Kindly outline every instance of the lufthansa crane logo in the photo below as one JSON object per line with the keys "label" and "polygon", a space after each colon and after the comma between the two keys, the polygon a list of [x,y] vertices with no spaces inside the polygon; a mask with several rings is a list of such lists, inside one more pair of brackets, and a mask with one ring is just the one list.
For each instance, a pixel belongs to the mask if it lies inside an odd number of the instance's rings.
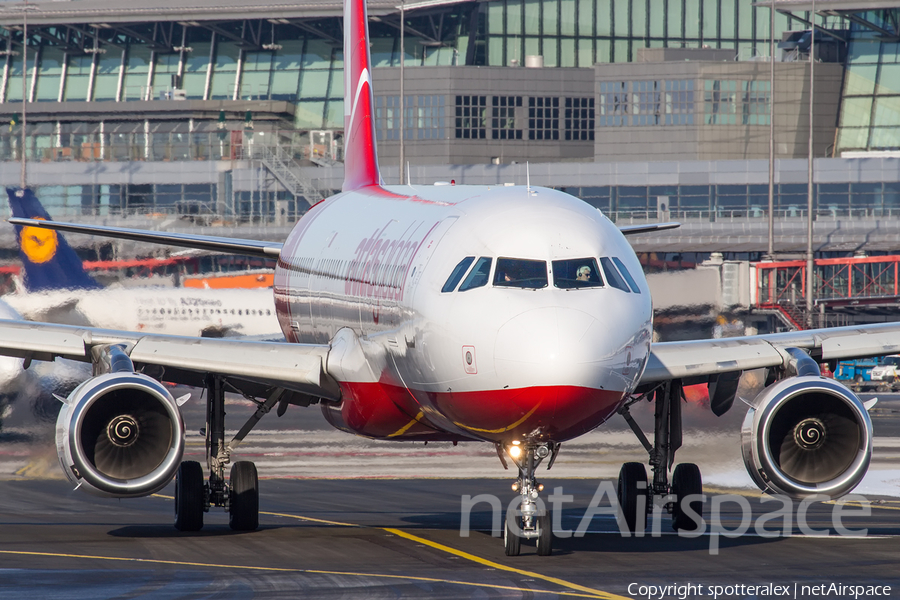
{"label": "lufthansa crane logo", "polygon": [[[23,252],[29,260],[35,263],[43,263],[52,259],[56,252],[58,244],[56,231],[52,230],[29,226],[25,226],[21,232],[21,247]],[[37,216],[35,220],[45,220]]]}

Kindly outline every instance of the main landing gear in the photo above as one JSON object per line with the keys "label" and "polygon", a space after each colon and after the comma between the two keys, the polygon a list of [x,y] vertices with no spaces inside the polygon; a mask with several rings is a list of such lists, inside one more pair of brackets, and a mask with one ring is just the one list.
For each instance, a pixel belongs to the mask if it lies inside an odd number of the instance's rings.
{"label": "main landing gear", "polygon": [[176,475],[175,498],[175,527],[181,531],[199,531],[203,526],[203,515],[213,506],[228,509],[230,528],[237,531],[251,531],[258,528],[259,501],[257,468],[251,461],[239,461],[232,464],[229,480],[225,480],[225,469],[230,461],[231,453],[258,422],[280,400],[284,390],[278,389],[263,402],[254,399],[258,407],[256,411],[229,443],[225,444],[225,412],[224,407],[225,379],[210,375],[206,380],[207,404],[206,451],[209,474],[208,481],[204,481],[203,467],[197,461],[182,461]]}
{"label": "main landing gear", "polygon": [[[683,388],[680,379],[662,383],[652,390],[630,400],[619,410],[648,453],[653,476],[652,482],[648,482],[646,470],[642,463],[625,463],[619,473],[617,493],[622,519],[620,526],[623,532],[633,533],[646,531],[647,516],[652,510],[654,502],[661,500],[665,502],[665,508],[672,516],[672,527],[677,531],[693,531],[700,527],[702,520],[702,480],[700,471],[696,464],[684,463],[677,465],[672,473],[671,484],[668,479],[668,472],[673,466],[675,453],[682,443],[681,401],[683,396]],[[632,404],[651,397],[651,393],[655,402],[655,424],[654,441],[652,445],[631,415],[629,409]]]}
{"label": "main landing gear", "polygon": [[523,443],[516,441],[505,447],[498,445],[497,450],[502,463],[507,468],[504,450],[518,468],[519,476],[512,486],[513,491],[519,492],[519,498],[508,508],[504,522],[504,537],[505,555],[510,556],[519,556],[522,540],[536,540],[537,555],[546,556],[552,553],[552,522],[550,510],[538,497],[544,486],[536,481],[534,475],[537,468],[544,459],[549,457],[548,470],[552,465],[558,453],[560,445],[554,442],[534,443]]}

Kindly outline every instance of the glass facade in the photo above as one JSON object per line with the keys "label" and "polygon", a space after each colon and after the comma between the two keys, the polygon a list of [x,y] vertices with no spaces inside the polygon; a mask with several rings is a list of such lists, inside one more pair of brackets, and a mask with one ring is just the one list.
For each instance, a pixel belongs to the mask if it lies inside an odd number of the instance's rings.
{"label": "glass facade", "polygon": [[[900,42],[888,39],[880,32],[853,21],[850,26],[850,38],[835,153],[836,157],[845,151],[900,150]],[[861,18],[884,30],[893,31],[900,16],[900,9],[860,13]]]}
{"label": "glass facade", "polygon": [[[280,216],[289,221],[297,220],[310,206],[303,198],[296,199],[286,191],[237,191],[228,195],[224,206],[217,202],[220,187],[214,183],[198,184],[138,184],[116,185],[57,185],[31,186],[49,212],[56,217],[76,217],[80,216],[119,217],[130,215],[176,215],[202,225],[207,224],[211,218],[224,217],[240,222],[272,222],[283,209]],[[9,217],[9,208],[5,204],[0,209],[0,216]]]}
{"label": "glass facade", "polygon": [[[217,23],[213,29],[192,23],[136,23],[122,29],[95,30],[101,40],[84,39],[80,48],[68,26],[29,28],[29,73],[37,73],[26,94],[34,101],[127,101],[171,98],[173,89],[183,90],[186,99],[209,100],[252,99],[284,100],[296,104],[295,125],[299,128],[343,128],[343,68],[340,19],[305,20],[303,28],[264,19]],[[642,47],[713,47],[765,54],[768,25],[767,9],[755,10],[743,0],[493,0],[484,3],[466,2],[443,7],[439,15],[407,12],[406,48],[400,49],[399,31],[387,18],[370,23],[372,61],[375,66],[398,66],[402,50],[406,66],[523,65],[527,55],[541,55],[545,67],[588,67],[598,62],[629,62]],[[669,82],[657,82],[657,88],[637,91],[640,120],[662,120],[683,123],[679,117],[694,90],[667,87]],[[498,135],[500,139],[515,139],[509,106],[472,104],[464,127],[474,137]],[[561,128],[581,140],[588,137],[582,130],[592,117],[584,114],[589,106],[544,106],[540,102],[521,107],[543,122],[565,119],[564,110],[570,110],[570,124]],[[0,102],[21,102],[21,55],[6,55],[6,73],[0,91]],[[615,90],[599,104],[598,125],[622,124]],[[443,107],[414,102],[409,115],[411,120],[434,119]],[[800,25],[788,16],[777,15],[777,33]],[[556,127],[534,127],[536,139],[552,134]],[[878,119],[889,122],[891,106],[879,108]],[[255,43],[239,41],[247,31],[257,31]],[[664,113],[653,105],[671,105],[675,96],[676,107]],[[505,120],[506,127],[492,127],[494,119]],[[5,32],[14,39],[22,33],[15,29]],[[576,126],[575,109],[582,111]]]}
{"label": "glass facade", "polygon": [[[565,187],[557,188],[581,198],[614,219],[698,218],[721,219],[767,218],[768,204],[768,184],[728,185],[714,185]],[[900,217],[900,182],[874,182],[870,183],[816,183],[814,204],[816,215],[824,217]],[[807,184],[776,184],[774,198],[775,214],[780,218],[805,218],[807,203]],[[664,202],[669,216],[658,215],[659,207]]]}
{"label": "glass facade", "polygon": [[[589,67],[598,62],[632,62],[639,48],[670,47],[691,47],[734,48],[743,55],[768,55],[769,14],[767,9],[756,10],[749,2],[742,0],[494,0],[484,5],[479,14],[479,34],[485,38],[466,63],[499,66],[524,63],[527,55],[542,55],[544,67]],[[800,22],[780,13],[776,15],[776,37],[780,40],[782,31],[802,28]]]}

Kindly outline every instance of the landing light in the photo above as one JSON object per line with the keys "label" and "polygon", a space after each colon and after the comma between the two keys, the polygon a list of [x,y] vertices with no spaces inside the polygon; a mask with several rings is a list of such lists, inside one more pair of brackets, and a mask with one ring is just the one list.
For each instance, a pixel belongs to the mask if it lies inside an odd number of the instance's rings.
{"label": "landing light", "polygon": [[515,459],[520,457],[522,454],[522,449],[519,445],[514,445],[508,448],[508,452],[511,457]]}

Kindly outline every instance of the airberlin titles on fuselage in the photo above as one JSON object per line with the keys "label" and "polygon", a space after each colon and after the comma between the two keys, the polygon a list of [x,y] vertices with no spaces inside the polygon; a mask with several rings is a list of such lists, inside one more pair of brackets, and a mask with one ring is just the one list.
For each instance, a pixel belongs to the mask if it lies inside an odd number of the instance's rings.
{"label": "airberlin titles on fuselage", "polygon": [[369,298],[402,301],[405,288],[406,277],[420,245],[440,222],[432,224],[418,241],[411,239],[416,232],[424,229],[425,222],[412,223],[398,239],[382,237],[390,222],[359,243],[345,279],[345,294]]}
{"label": "airberlin titles on fuselage", "polygon": [[[291,261],[294,266],[289,269],[309,278],[339,279],[344,283],[343,290],[345,295],[363,298],[402,301],[406,288],[405,283],[418,249],[440,222],[415,221],[398,237],[385,236],[386,229],[396,221],[392,220],[359,242],[353,254],[353,258],[335,256],[318,258],[306,257]],[[416,233],[425,231],[420,237]]]}

